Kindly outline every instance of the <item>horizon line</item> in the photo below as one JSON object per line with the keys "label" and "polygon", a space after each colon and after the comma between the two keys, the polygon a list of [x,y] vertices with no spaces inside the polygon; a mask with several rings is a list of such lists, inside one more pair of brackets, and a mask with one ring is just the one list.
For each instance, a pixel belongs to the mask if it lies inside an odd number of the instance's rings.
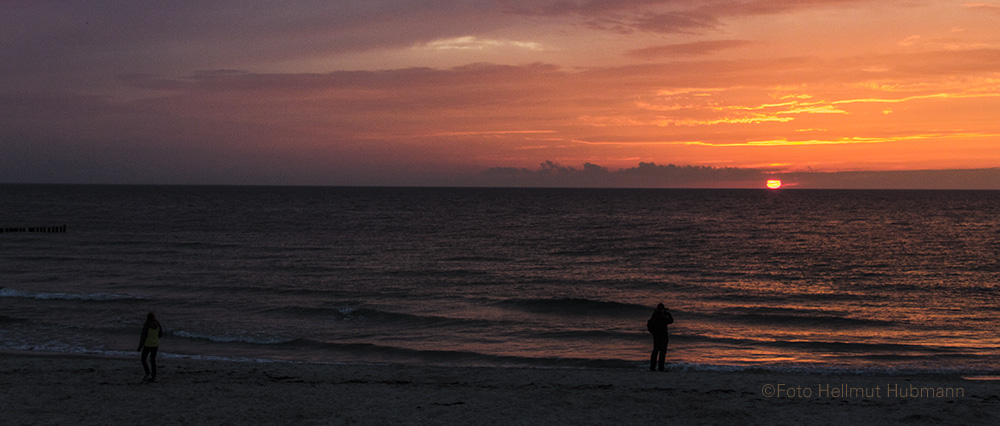
{"label": "horizon line", "polygon": [[239,183],[47,183],[31,182],[27,183],[7,182],[0,182],[0,186],[50,186],[83,187],[87,186],[134,187],[251,188],[315,188],[368,189],[445,189],[548,190],[694,190],[721,191],[757,191],[778,193],[782,192],[821,191],[915,191],[938,192],[953,191],[976,192],[1000,192],[1000,188],[933,188],[921,187],[905,188],[899,187],[889,188],[839,187],[809,187],[791,186],[772,189],[762,185],[758,187],[659,186],[524,186],[510,185],[506,186],[492,185],[375,185],[319,184],[261,184]]}

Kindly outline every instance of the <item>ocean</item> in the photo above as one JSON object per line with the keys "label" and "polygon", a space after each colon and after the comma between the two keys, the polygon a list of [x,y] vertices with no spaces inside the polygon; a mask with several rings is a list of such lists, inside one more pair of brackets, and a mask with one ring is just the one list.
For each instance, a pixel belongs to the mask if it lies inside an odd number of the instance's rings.
{"label": "ocean", "polygon": [[673,314],[668,361],[674,369],[783,369],[830,371],[1000,373],[1000,191],[696,190],[270,187],[0,185],[0,228],[66,226],[66,233],[0,232],[0,349],[119,355],[134,354],[145,313],[153,310],[165,328],[160,356],[255,361],[467,365],[561,368],[647,368],[652,341],[644,326],[656,303],[664,303]]}

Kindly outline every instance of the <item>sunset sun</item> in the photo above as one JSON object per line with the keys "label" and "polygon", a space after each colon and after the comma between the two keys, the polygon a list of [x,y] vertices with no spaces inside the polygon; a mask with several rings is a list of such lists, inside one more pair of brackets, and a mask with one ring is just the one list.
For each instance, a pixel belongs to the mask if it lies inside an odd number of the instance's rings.
{"label": "sunset sun", "polygon": [[776,179],[771,179],[766,182],[766,187],[772,190],[776,190],[782,187],[782,183],[780,180]]}

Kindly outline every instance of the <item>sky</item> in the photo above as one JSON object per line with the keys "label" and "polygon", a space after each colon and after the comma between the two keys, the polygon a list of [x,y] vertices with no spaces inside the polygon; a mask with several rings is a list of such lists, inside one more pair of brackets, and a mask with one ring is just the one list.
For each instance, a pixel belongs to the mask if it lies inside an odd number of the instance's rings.
{"label": "sky", "polygon": [[299,1],[69,1],[5,0],[0,9],[0,183],[34,183],[514,186],[757,187],[773,177],[798,188],[1000,188],[1000,3],[916,0],[683,0]]}

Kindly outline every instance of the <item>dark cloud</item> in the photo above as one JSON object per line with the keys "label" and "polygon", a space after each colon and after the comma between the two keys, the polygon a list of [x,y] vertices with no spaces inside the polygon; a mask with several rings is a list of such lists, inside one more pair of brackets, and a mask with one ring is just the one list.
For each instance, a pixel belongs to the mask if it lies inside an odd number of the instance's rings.
{"label": "dark cloud", "polygon": [[521,168],[497,167],[483,171],[475,182],[480,185],[493,186],[538,187],[608,187],[631,188],[676,188],[721,187],[726,188],[759,187],[765,172],[755,169],[721,168],[705,166],[694,166],[660,165],[640,162],[638,166],[612,171],[604,167],[586,162],[582,169],[557,165],[550,161],[546,161],[536,170]]}
{"label": "dark cloud", "polygon": [[518,66],[476,64],[444,70],[419,68],[379,71],[348,71],[320,74],[259,74],[228,70],[198,72],[179,79],[142,74],[120,76],[122,85],[159,90],[158,95],[125,102],[107,97],[40,93],[0,94],[0,138],[6,150],[0,158],[0,182],[159,183],[385,184],[457,184],[456,171],[466,166],[460,158],[473,144],[432,133],[486,130],[522,130],[511,125],[531,125],[531,118],[550,120],[564,113],[558,108],[546,108],[549,102],[559,103],[557,92],[573,82],[555,66],[541,64]]}
{"label": "dark cloud", "polygon": [[724,19],[787,13],[810,9],[887,3],[873,0],[711,0],[697,1],[675,0],[643,0],[609,1],[587,0],[580,1],[566,0],[545,1],[507,0],[501,2],[504,12],[537,16],[559,17],[572,16],[580,18],[587,27],[623,33],[638,31],[661,33],[700,33],[722,27]]}
{"label": "dark cloud", "polygon": [[631,26],[638,30],[659,33],[697,33],[719,26],[719,21],[714,17],[706,14],[690,12],[680,12],[676,13],[650,13],[644,14],[638,17],[632,22]]}
{"label": "dark cloud", "polygon": [[784,182],[786,188],[809,189],[881,189],[1000,190],[1000,168],[892,171],[812,172],[797,172],[785,173],[768,170],[745,168],[722,168],[703,166],[658,165],[653,163],[640,163],[635,167],[611,171],[604,167],[588,163],[581,168],[557,165],[547,160],[537,169],[497,167],[482,171],[477,178],[468,181],[481,186],[545,187],[646,188],[763,188],[766,180],[778,178]]}
{"label": "dark cloud", "polygon": [[964,5],[965,8],[970,9],[977,11],[997,13],[1000,13],[1000,4],[984,3],[968,3]]}
{"label": "dark cloud", "polygon": [[699,2],[698,11],[718,17],[732,17],[766,15],[788,13],[808,9],[863,5],[868,4],[877,5],[881,4],[902,3],[891,0],[768,0],[721,0],[719,1]]}
{"label": "dark cloud", "polygon": [[0,61],[0,75],[10,85],[56,88],[107,84],[106,75],[145,73],[165,75],[182,75],[194,69],[251,68],[275,63],[365,50],[411,46],[415,43],[445,37],[456,37],[509,25],[485,2],[437,1],[432,8],[420,0],[398,0],[387,2],[306,0],[292,3],[282,2],[222,0],[207,2],[184,0],[151,3],[109,0],[67,2],[14,0],[0,3],[0,57],[18,59]]}
{"label": "dark cloud", "polygon": [[589,0],[578,1],[572,0],[537,1],[533,0],[500,0],[499,2],[502,6],[502,10],[508,13],[541,16],[556,16],[579,15],[593,17],[593,16],[615,14],[620,12],[667,5],[684,4],[686,0],[621,0],[617,1]]}
{"label": "dark cloud", "polygon": [[925,189],[948,190],[1000,190],[1000,167],[980,169],[886,171],[859,171],[824,173],[813,172],[791,173],[782,176],[783,181],[794,183],[797,187],[816,189]]}
{"label": "dark cloud", "polygon": [[713,40],[688,43],[664,45],[632,50],[626,53],[626,56],[643,59],[668,58],[679,56],[692,56],[710,54],[724,50],[735,49],[755,44],[756,42],[744,40]]}
{"label": "dark cloud", "polygon": [[1000,65],[1000,49],[992,48],[981,48],[956,51],[938,51],[907,55],[907,60],[896,62],[900,65],[895,66],[893,70],[903,75],[953,74],[978,73],[996,71]]}
{"label": "dark cloud", "polygon": [[714,16],[691,9],[689,2],[677,0],[664,0],[654,1],[634,0],[630,1],[578,1],[528,2],[520,3],[511,1],[503,2],[506,6],[504,10],[509,13],[553,17],[571,16],[580,18],[585,26],[595,29],[627,34],[637,31],[660,33],[695,33],[716,27],[720,24]]}

